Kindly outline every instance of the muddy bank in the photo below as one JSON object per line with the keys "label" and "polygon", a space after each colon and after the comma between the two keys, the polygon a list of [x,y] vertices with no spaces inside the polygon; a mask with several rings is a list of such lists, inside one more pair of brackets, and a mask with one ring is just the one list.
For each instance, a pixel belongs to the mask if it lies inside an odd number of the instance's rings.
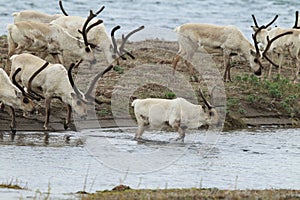
{"label": "muddy bank", "polygon": [[[224,126],[224,130],[238,129],[242,128],[268,126],[283,127],[300,127],[300,105],[299,100],[300,88],[299,84],[291,84],[288,79],[292,76],[290,68],[283,67],[283,77],[278,77],[274,71],[273,80],[261,80],[253,75],[247,63],[235,55],[231,61],[233,66],[231,70],[233,82],[228,82],[224,83],[226,95],[226,108],[222,105],[226,112],[226,118]],[[135,42],[128,44],[128,49],[132,51],[137,59],[122,61],[113,70],[106,74],[104,78],[99,81],[97,89],[95,93],[98,100],[102,101],[102,104],[91,108],[96,110],[96,117],[88,120],[99,120],[101,123],[101,127],[111,127],[115,126],[114,117],[111,107],[111,99],[114,90],[120,86],[120,79],[130,71],[142,65],[157,66],[167,68],[171,66],[172,60],[178,48],[178,43],[158,40],[145,40],[147,41]],[[43,130],[44,109],[43,102],[38,102],[40,115],[24,117],[20,111],[17,111],[17,130]],[[136,98],[156,97],[167,98],[173,98],[177,96],[168,87],[162,87],[157,84],[146,84],[132,93],[131,97]],[[184,76],[189,83],[195,90],[206,87],[206,83],[200,74],[194,70],[188,69],[184,62],[179,62],[177,68],[177,72]],[[83,66],[75,73],[79,74],[76,79],[80,88],[86,88],[93,75],[106,67],[107,63],[97,62],[99,63],[91,68]],[[63,130],[63,122],[66,115],[66,107],[58,101],[54,101],[52,105],[51,126],[54,130]],[[7,47],[6,36],[0,37],[0,67],[5,68],[7,56]],[[6,108],[0,115],[0,130],[9,130],[9,123],[10,119],[8,110]],[[222,56],[216,51],[211,58],[216,68],[223,74],[222,61]],[[105,58],[100,56],[100,60]]]}

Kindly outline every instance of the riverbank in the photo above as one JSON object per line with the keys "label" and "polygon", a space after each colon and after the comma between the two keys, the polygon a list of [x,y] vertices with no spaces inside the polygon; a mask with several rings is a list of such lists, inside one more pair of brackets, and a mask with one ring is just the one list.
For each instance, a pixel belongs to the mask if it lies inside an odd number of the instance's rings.
{"label": "riverbank", "polygon": [[194,188],[190,189],[169,189],[161,190],[163,189],[151,190],[132,190],[127,186],[121,185],[116,187],[111,191],[100,191],[93,194],[90,194],[83,199],[101,199],[105,200],[116,199],[135,199],[139,200],[146,199],[155,199],[159,200],[170,199],[182,200],[191,199],[251,199],[267,199],[271,200],[280,199],[296,199],[300,198],[300,190],[237,190],[220,190],[216,188],[204,189],[198,189]]}
{"label": "riverbank", "polygon": [[[278,127],[300,127],[300,84],[293,84],[288,80],[292,77],[291,68],[283,68],[280,78],[274,71],[272,80],[264,80],[254,76],[246,62],[237,56],[234,56],[231,62],[233,66],[231,70],[233,82],[228,82],[224,83],[224,87],[226,94],[226,118],[223,130],[229,130],[267,126]],[[97,99],[103,102],[100,106],[96,106],[96,110],[97,120],[102,121],[105,127],[109,127],[116,126],[111,106],[111,98],[115,89],[120,85],[119,80],[131,70],[138,66],[143,65],[170,67],[174,56],[178,48],[177,42],[173,42],[157,40],[147,40],[145,41],[129,43],[128,47],[134,54],[136,58],[135,60],[120,61],[120,64],[115,67],[114,70],[109,72],[100,80],[95,94]],[[133,93],[131,97],[136,98],[156,97],[163,98],[173,98],[177,95],[171,90],[158,84],[146,84]],[[34,130],[41,131],[44,118],[43,102],[39,102],[39,110],[41,114],[24,118],[21,111],[17,111],[17,130]],[[184,62],[179,62],[177,72],[184,76],[195,90],[206,87],[205,82],[199,73],[191,74]],[[53,130],[63,130],[62,124],[66,114],[65,106],[56,100],[53,104],[50,124]],[[0,37],[0,67],[5,68],[7,56],[7,47],[6,36]],[[9,130],[8,124],[10,119],[8,111],[0,112],[0,130]],[[223,74],[222,57],[219,53],[215,53],[211,58],[218,70]],[[84,65],[77,73],[85,74],[88,70],[93,75],[106,65],[102,63],[98,63],[101,67],[84,68]],[[76,78],[81,87],[86,86],[90,80],[85,76]]]}

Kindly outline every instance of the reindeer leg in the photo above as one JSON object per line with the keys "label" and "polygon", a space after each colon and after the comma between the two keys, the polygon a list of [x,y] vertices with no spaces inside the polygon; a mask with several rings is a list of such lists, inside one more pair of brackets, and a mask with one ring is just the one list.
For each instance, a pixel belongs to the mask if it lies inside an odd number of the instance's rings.
{"label": "reindeer leg", "polygon": [[300,70],[300,65],[299,61],[294,62],[296,63],[295,75],[294,78],[293,83],[296,84],[297,83]]}
{"label": "reindeer leg", "polygon": [[11,117],[11,122],[10,126],[12,134],[11,137],[12,135],[12,140],[13,140],[16,133],[16,126],[15,115],[15,111],[13,107],[11,106],[9,106],[9,107],[11,111],[11,115],[12,119]]}
{"label": "reindeer leg", "polygon": [[141,125],[140,126],[139,124],[138,129],[135,135],[134,139],[138,140],[139,139],[140,139],[142,135],[146,128],[144,125],[144,124]]}
{"label": "reindeer leg", "polygon": [[180,120],[176,120],[173,125],[173,128],[179,133],[179,137],[174,140],[177,141],[181,140],[183,143],[185,135],[185,131],[180,125]]}
{"label": "reindeer leg", "polygon": [[44,126],[45,130],[48,130],[49,121],[50,113],[50,108],[51,98],[46,98],[45,102],[46,112],[45,121]]}
{"label": "reindeer leg", "polygon": [[283,59],[283,54],[280,54],[279,57],[279,61],[278,74],[281,75],[281,71]]}
{"label": "reindeer leg", "polygon": [[66,120],[64,124],[64,129],[67,130],[70,124],[71,118],[72,109],[70,105],[67,105],[67,116]]}
{"label": "reindeer leg", "polygon": [[228,79],[231,83],[230,70],[230,54],[227,50],[223,50],[223,54],[224,64],[225,70],[223,78],[226,83],[227,79],[228,77]]}
{"label": "reindeer leg", "polygon": [[4,111],[5,107],[5,106],[1,101],[0,103],[0,111]]}
{"label": "reindeer leg", "polygon": [[172,64],[173,68],[173,75],[174,75],[177,65],[181,57],[179,54],[175,54],[177,55],[173,58]]}
{"label": "reindeer leg", "polygon": [[63,64],[63,58],[61,54],[57,53],[52,53],[54,54],[51,54],[54,59],[56,62],[57,63]]}
{"label": "reindeer leg", "polygon": [[267,78],[269,81],[271,79],[272,71],[273,64],[270,64]]}

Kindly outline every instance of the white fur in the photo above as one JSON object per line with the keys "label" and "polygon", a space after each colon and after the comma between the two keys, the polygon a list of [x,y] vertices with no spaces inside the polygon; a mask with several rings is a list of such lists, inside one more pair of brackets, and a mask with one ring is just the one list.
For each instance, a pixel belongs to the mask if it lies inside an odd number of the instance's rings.
{"label": "white fur", "polygon": [[155,129],[159,129],[167,124],[176,130],[179,134],[179,139],[184,139],[185,135],[185,129],[190,128],[197,128],[203,125],[217,124],[219,120],[219,117],[216,110],[213,107],[211,110],[207,109],[205,111],[201,105],[195,105],[189,102],[183,98],[177,98],[172,100],[164,99],[149,98],[147,99],[137,99],[132,102],[134,109],[135,116],[137,120],[138,125],[138,129],[136,133],[135,138],[140,138],[142,135],[147,125],[149,125]]}
{"label": "white fur", "polygon": [[30,10],[22,10],[24,11],[16,12],[15,12],[12,14],[14,18],[14,23],[16,23],[22,21],[30,21],[44,23],[49,23],[54,20],[65,15],[61,14],[54,14],[52,15],[44,13],[38,11]]}
{"label": "white fur", "polygon": [[[257,34],[257,42],[261,44],[262,49],[260,50],[264,51],[268,43],[267,36],[270,40],[280,34],[291,31],[294,34],[289,34],[281,37],[274,41],[271,45],[267,53],[273,58],[277,55],[279,55],[279,66],[278,71],[279,75],[281,73],[282,61],[285,55],[286,56],[290,56],[295,64],[294,81],[298,80],[298,76],[300,69],[300,30],[298,29],[286,28],[277,27],[273,28],[263,29]],[[271,75],[272,65],[271,63],[268,74],[269,79]],[[258,29],[254,27],[253,26],[253,30],[255,31]]]}
{"label": "white fur", "polygon": [[[64,63],[62,58],[64,50],[65,51],[69,52],[77,57],[91,62],[95,62],[95,57],[93,52],[91,48],[86,46],[82,40],[76,38],[71,35],[61,27],[57,25],[53,24],[42,23],[26,21],[22,21],[17,23],[7,25],[8,35],[8,55],[9,57],[15,54],[19,54],[24,52],[28,52],[33,53],[38,55],[44,59],[51,54],[55,59],[57,63]],[[89,52],[86,51],[86,48],[89,48]]]}
{"label": "white fur", "polygon": [[[50,109],[50,102],[52,98],[58,97],[66,104],[72,107],[79,116],[83,118],[87,117],[87,106],[75,93],[73,88],[70,83],[68,78],[67,71],[63,65],[59,64],[49,64],[49,65],[33,79],[32,84],[32,90],[40,94],[45,97],[46,107],[46,113],[48,112],[47,109]],[[28,82],[33,73],[46,63],[46,61],[36,56],[26,53],[18,55],[13,55],[10,59],[12,63],[11,70],[11,75],[19,68],[23,69],[16,77],[17,82],[20,82],[24,87],[28,88]],[[47,129],[48,127],[47,120],[46,118],[44,128]],[[68,118],[66,124],[70,123]]]}
{"label": "white fur", "polygon": [[[112,42],[111,38],[107,33],[106,29],[103,23],[100,24],[90,30],[87,36],[89,42],[95,45],[99,48],[100,51],[103,51],[109,64],[113,62],[114,60],[113,55],[114,55],[112,46]],[[81,30],[86,20],[87,19],[79,16],[64,16],[52,21],[51,24],[55,24],[60,26],[64,28],[68,33],[77,38],[82,38],[82,36],[78,31],[78,29]],[[99,19],[93,18],[89,24],[92,24],[94,23]]]}
{"label": "white fur", "polygon": [[6,105],[10,106],[14,108],[21,109],[25,111],[32,111],[34,108],[33,103],[30,101],[29,103],[25,103],[23,102],[24,96],[23,96],[21,91],[15,86],[9,78],[5,71],[1,68],[0,69],[0,102]]}
{"label": "white fur", "polygon": [[181,56],[189,62],[191,61],[194,54],[199,46],[202,47],[208,47],[212,49],[218,49],[222,50],[223,54],[225,71],[224,75],[224,79],[230,79],[230,54],[235,53],[240,55],[250,62],[251,67],[254,63],[254,57],[253,57],[255,50],[254,46],[249,42],[239,29],[235,26],[230,25],[228,26],[220,26],[209,24],[205,24],[187,23],[189,24],[184,24],[178,27],[174,30],[178,35],[179,51],[174,59],[173,66],[175,70],[177,63]]}

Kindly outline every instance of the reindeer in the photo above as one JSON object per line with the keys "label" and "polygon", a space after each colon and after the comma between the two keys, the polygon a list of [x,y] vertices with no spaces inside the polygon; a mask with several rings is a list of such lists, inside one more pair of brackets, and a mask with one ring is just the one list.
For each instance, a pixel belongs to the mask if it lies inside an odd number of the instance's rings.
{"label": "reindeer", "polygon": [[[81,31],[83,40],[74,37],[58,25],[26,21],[23,21],[7,25],[8,35],[8,56],[10,57],[15,54],[19,54],[26,51],[31,53],[38,54],[41,58],[45,59],[48,55],[52,55],[54,58],[56,63],[63,63],[63,58],[62,58],[64,51],[67,51],[78,57],[88,61],[92,64],[95,62],[95,58],[93,50],[90,44],[87,39],[87,32],[86,25]],[[91,17],[86,18],[86,23],[88,23]],[[98,24],[103,22],[99,20]]]}
{"label": "reindeer", "polygon": [[138,129],[134,138],[139,140],[148,125],[149,126],[156,129],[160,129],[166,125],[171,127],[179,133],[179,137],[175,141],[182,140],[183,142],[185,135],[185,130],[189,128],[198,128],[204,125],[210,125],[215,126],[220,123],[218,114],[216,110],[205,98],[201,90],[198,91],[203,100],[206,106],[192,104],[183,98],[177,98],[172,100],[166,99],[153,98],[141,99],[135,99],[132,103],[132,107],[134,107],[135,116],[137,120],[138,125]]}
{"label": "reindeer", "polygon": [[9,106],[11,113],[11,121],[10,128],[12,132],[13,136],[16,132],[16,124],[15,113],[15,109],[21,109],[27,112],[33,112],[35,109],[33,102],[30,95],[24,91],[22,87],[16,83],[15,78],[15,74],[12,75],[13,83],[10,79],[6,72],[1,68],[0,69],[0,101],[2,106],[6,105]]}
{"label": "reindeer", "polygon": [[179,50],[174,58],[172,64],[175,71],[177,64],[182,56],[185,60],[185,64],[190,68],[188,63],[192,58],[195,52],[199,46],[204,47],[208,47],[214,49],[218,49],[222,50],[225,70],[224,75],[224,81],[228,80],[231,81],[230,70],[230,56],[235,53],[239,54],[243,57],[250,62],[250,66],[254,65],[255,48],[246,38],[238,28],[234,26],[220,26],[209,24],[203,24],[187,23],[189,24],[184,24],[178,27],[174,30],[178,35]]}
{"label": "reindeer", "polygon": [[83,28],[88,25],[88,27],[86,29],[89,34],[87,35],[87,39],[92,46],[97,50],[104,52],[107,62],[111,63],[118,57],[124,58],[123,54],[129,54],[124,48],[125,43],[131,35],[145,28],[142,26],[132,31],[128,34],[126,36],[122,35],[122,44],[117,48],[117,43],[114,37],[114,32],[120,28],[120,26],[117,26],[112,29],[110,37],[108,34],[105,27],[104,23],[98,24],[98,20],[94,18],[106,7],[102,7],[94,14],[90,10],[90,16],[94,16],[90,20],[91,25],[86,24],[84,18],[79,16],[71,16],[67,13],[62,4],[61,0],[59,2],[60,8],[65,16],[56,19],[51,22],[51,24],[55,24],[60,26],[64,28],[68,33],[77,38],[81,38],[81,34],[78,30]]}
{"label": "reindeer", "polygon": [[[67,104],[67,117],[64,124],[64,128],[66,129],[69,127],[72,109],[83,119],[87,118],[87,107],[91,102],[91,100],[95,99],[91,94],[92,89],[96,83],[98,79],[104,75],[107,72],[112,69],[113,66],[110,66],[102,72],[97,75],[88,89],[87,93],[83,94],[80,90],[78,90],[72,78],[72,69],[80,64],[81,60],[76,64],[71,65],[68,72],[63,65],[59,64],[51,64],[40,58],[31,54],[24,53],[19,55],[13,55],[10,59],[12,63],[11,74],[20,73],[16,75],[16,81],[20,83],[26,88],[31,95],[37,95],[42,98],[45,98],[45,107],[46,113],[44,126],[45,130],[49,129],[50,104],[52,98],[56,98],[60,99],[63,103]],[[95,102],[100,103],[99,100]]]}
{"label": "reindeer", "polygon": [[[295,75],[293,79],[296,83],[298,76],[300,64],[299,62],[300,60],[299,54],[300,52],[300,42],[299,38],[300,34],[300,30],[293,28],[284,28],[276,27],[272,29],[267,28],[277,19],[278,15],[274,18],[272,22],[265,26],[264,25],[259,27],[254,15],[252,15],[255,25],[252,29],[256,32],[252,35],[256,48],[256,53],[260,55],[258,45],[260,42],[262,45],[261,51],[263,52],[262,57],[269,61],[270,65],[268,75],[269,80],[271,76],[272,66],[278,67],[278,74],[281,74],[282,61],[285,56],[290,56],[293,62],[296,66]],[[279,64],[275,64],[274,60],[275,55],[279,55]],[[257,70],[261,70],[262,66],[260,61],[259,69]],[[295,25],[298,23],[296,19]],[[269,39],[272,38],[272,40]]]}

